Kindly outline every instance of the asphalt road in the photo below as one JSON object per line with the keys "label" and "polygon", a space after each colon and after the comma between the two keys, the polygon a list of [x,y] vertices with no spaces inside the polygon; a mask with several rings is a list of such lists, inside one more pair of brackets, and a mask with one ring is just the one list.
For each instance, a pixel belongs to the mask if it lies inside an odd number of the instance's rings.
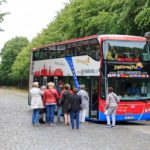
{"label": "asphalt road", "polygon": [[28,95],[27,92],[19,91],[21,90],[0,89],[0,150],[150,150],[150,121],[136,122],[117,124],[116,128],[106,128],[106,125],[103,123],[99,124],[88,122],[82,125],[81,126],[80,130],[73,130],[68,126],[64,126],[62,122],[62,124],[57,124],[54,126],[40,125],[42,126],[36,127],[32,126],[31,121],[31,110],[27,103],[27,99]]}

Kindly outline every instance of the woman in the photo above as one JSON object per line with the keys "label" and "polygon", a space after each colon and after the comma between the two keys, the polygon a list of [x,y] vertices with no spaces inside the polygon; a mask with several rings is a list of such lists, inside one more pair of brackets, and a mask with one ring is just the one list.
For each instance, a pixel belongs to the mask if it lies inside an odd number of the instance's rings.
{"label": "woman", "polygon": [[48,125],[53,125],[54,121],[55,108],[57,103],[58,98],[59,100],[59,95],[57,91],[54,87],[54,83],[53,82],[49,82],[48,85],[48,90],[47,88],[44,92],[44,95],[43,100],[46,107],[46,121]]}
{"label": "woman", "polygon": [[[110,87],[108,89],[108,95],[106,101],[106,113],[107,111],[106,115],[107,123],[107,127],[115,127],[116,122],[115,119],[116,110],[118,105],[119,100],[117,96],[113,91],[113,89],[114,88]],[[110,119],[110,115],[112,115],[112,124],[111,126]]]}
{"label": "woman", "polygon": [[80,85],[80,89],[78,93],[78,95],[80,95],[82,99],[81,107],[80,116],[80,122],[83,123],[85,122],[85,118],[88,111],[89,105],[89,98],[88,94],[85,90],[85,85],[83,84],[84,85]]}
{"label": "woman", "polygon": [[61,100],[62,108],[64,115],[64,117],[65,125],[69,125],[70,123],[70,112],[71,108],[70,99],[71,95],[72,95],[70,91],[70,85],[69,84],[65,84],[64,86],[64,90],[62,92],[62,96]]}
{"label": "woman", "polygon": [[40,109],[45,107],[43,107],[43,103],[42,100],[41,95],[43,95],[43,93],[39,87],[38,89],[39,85],[38,82],[34,82],[33,84],[33,88],[30,90],[31,100],[31,108],[33,109],[32,118],[32,124],[35,125],[39,125],[39,117]]}
{"label": "woman", "polygon": [[[46,110],[45,105],[44,108],[40,110],[40,116],[39,123],[45,123],[46,121]],[[42,86],[41,89],[43,92],[43,94],[46,89],[46,86]],[[42,97],[42,102],[43,100],[43,95]],[[44,105],[44,101],[43,104]]]}
{"label": "woman", "polygon": [[72,95],[70,99],[71,105],[71,110],[70,114],[71,122],[72,129],[74,129],[74,117],[76,120],[76,129],[79,129],[79,124],[80,124],[79,120],[79,116],[81,108],[81,102],[82,100],[80,95],[77,95],[78,89],[76,88],[74,88],[73,91],[74,94]]}

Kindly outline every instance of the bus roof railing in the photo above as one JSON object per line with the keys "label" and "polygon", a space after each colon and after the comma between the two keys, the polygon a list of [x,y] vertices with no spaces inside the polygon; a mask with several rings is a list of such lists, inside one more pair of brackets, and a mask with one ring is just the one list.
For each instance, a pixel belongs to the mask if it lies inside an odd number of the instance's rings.
{"label": "bus roof railing", "polygon": [[82,41],[87,40],[93,39],[98,37],[97,33],[96,35],[87,36],[85,37],[77,38],[73,39],[60,42],[58,42],[50,44],[43,45],[35,48],[32,48],[33,51],[37,50],[41,48],[47,48],[47,47],[61,45],[71,43]]}
{"label": "bus roof railing", "polygon": [[100,38],[104,40],[122,40],[137,41],[146,41],[146,38],[144,37],[139,36],[127,35],[112,34],[111,36],[111,34],[101,35],[95,34],[97,35],[86,36],[86,37],[77,38],[69,40],[58,42],[50,44],[43,45],[35,48],[32,48],[32,51],[34,51],[38,50],[42,48],[46,48],[52,46],[56,46],[66,44],[73,43],[81,41],[88,40],[96,38]]}

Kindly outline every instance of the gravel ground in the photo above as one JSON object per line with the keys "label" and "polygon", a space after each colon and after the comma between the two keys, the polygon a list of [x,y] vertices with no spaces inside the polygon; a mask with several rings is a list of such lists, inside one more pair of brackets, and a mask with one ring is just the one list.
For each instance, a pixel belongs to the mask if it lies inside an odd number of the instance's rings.
{"label": "gravel ground", "polygon": [[125,123],[117,125],[115,128],[106,128],[106,124],[99,124],[88,122],[82,124],[80,130],[73,130],[68,126],[64,126],[62,122],[62,124],[57,124],[54,126],[41,125],[37,127],[31,126],[31,110],[27,103],[28,94],[26,92],[12,89],[0,89],[0,115],[1,113],[0,120],[0,150],[150,150],[150,122]]}

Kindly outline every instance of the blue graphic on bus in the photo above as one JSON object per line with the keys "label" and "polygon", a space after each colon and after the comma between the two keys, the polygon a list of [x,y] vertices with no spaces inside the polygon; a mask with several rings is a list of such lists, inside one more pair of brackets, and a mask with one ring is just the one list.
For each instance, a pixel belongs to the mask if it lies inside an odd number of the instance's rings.
{"label": "blue graphic on bus", "polygon": [[72,57],[65,57],[66,60],[69,65],[70,68],[72,72],[73,76],[74,83],[76,88],[79,88],[79,83],[75,72],[73,64]]}

